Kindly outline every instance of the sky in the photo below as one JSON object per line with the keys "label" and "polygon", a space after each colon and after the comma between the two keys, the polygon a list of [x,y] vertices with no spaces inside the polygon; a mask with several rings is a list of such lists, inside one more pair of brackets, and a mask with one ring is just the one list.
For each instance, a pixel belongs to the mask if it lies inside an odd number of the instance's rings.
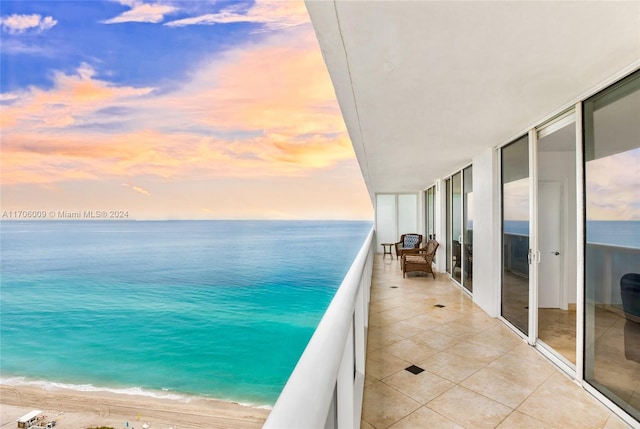
{"label": "sky", "polygon": [[146,0],[80,1],[1,1],[0,6],[0,42],[1,208],[3,213],[36,210],[54,216],[61,211],[127,211],[129,219],[373,219],[373,211],[308,14],[302,1],[150,1]]}

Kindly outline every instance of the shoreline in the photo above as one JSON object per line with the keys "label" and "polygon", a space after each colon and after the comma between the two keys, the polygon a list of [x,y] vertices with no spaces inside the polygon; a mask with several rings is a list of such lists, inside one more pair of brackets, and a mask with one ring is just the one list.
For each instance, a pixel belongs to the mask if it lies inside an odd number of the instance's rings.
{"label": "shoreline", "polygon": [[172,427],[177,429],[236,428],[261,428],[269,413],[269,409],[255,407],[198,396],[184,396],[184,399],[179,399],[120,393],[99,390],[83,391],[60,387],[50,390],[40,386],[0,384],[0,429],[16,428],[16,419],[36,408],[48,416],[48,421],[57,420],[56,428],[65,429],[83,429],[92,427],[107,426],[117,429],[124,428],[141,428],[144,423],[149,423],[151,429],[167,429]]}

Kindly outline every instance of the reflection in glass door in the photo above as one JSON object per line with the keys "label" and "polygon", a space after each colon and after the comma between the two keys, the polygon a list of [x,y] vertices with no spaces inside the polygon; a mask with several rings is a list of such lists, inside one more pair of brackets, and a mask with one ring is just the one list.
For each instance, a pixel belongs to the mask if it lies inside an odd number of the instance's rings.
{"label": "reflection in glass door", "polygon": [[536,148],[537,164],[537,226],[534,230],[537,235],[537,253],[539,261],[537,269],[538,339],[558,354],[573,367],[576,363],[576,307],[577,295],[575,286],[576,282],[577,259],[576,232],[576,137],[575,114],[572,110],[536,131],[538,139]]}
{"label": "reflection in glass door", "polygon": [[432,239],[436,239],[435,230],[435,186],[431,186],[425,193],[426,208],[425,212],[426,218],[426,229],[425,227],[426,234],[425,241]]}
{"label": "reflection in glass door", "polygon": [[452,276],[458,283],[462,283],[462,272],[463,272],[461,247],[462,243],[462,212],[461,208],[462,198],[462,174],[459,172],[452,176],[452,205],[451,210],[452,214],[451,225],[452,235],[451,239],[447,244],[452,248]]}
{"label": "reflection in glass door", "polygon": [[503,317],[524,333],[528,335],[529,279],[529,170],[528,136],[525,136],[502,148],[501,154],[502,222],[502,288],[501,313]]}
{"label": "reflection in glass door", "polygon": [[473,292],[472,279],[473,264],[472,266],[473,256],[473,197],[472,199],[473,191],[472,166],[463,169],[463,244],[462,251],[464,272],[463,281],[463,285],[469,292]]}
{"label": "reflection in glass door", "polygon": [[584,102],[584,141],[585,150],[584,165],[586,204],[585,210],[586,232],[585,255],[585,348],[584,379],[636,419],[640,419],[640,129],[638,122],[640,110],[640,71],[625,80]]}
{"label": "reflection in glass door", "polygon": [[449,274],[453,274],[451,269],[452,265],[451,263],[452,257],[452,250],[451,245],[447,244],[451,242],[452,233],[452,229],[451,227],[452,223],[451,192],[451,179],[446,179],[445,182],[446,204],[446,265],[446,270]]}

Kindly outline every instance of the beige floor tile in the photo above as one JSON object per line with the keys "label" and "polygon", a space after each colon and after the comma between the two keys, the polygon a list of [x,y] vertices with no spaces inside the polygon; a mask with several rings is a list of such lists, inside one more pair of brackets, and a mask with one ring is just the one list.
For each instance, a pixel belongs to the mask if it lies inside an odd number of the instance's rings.
{"label": "beige floor tile", "polygon": [[363,411],[363,419],[374,427],[378,429],[386,428],[405,417],[415,410],[419,408],[421,404],[408,397],[383,383],[379,382],[371,386],[364,392]]}
{"label": "beige floor tile", "polygon": [[557,372],[551,376],[516,409],[521,412],[552,425],[567,429],[572,428],[581,429],[602,428],[609,416],[609,412],[602,405],[576,385],[564,375]]}
{"label": "beige floor tile", "polygon": [[440,327],[443,323],[430,315],[426,313],[420,314],[405,320],[405,322],[409,323],[414,326],[419,327],[424,330],[431,330]]}
{"label": "beige floor tile", "polygon": [[464,315],[454,310],[451,310],[446,308],[438,308],[435,310],[428,313],[433,318],[443,323],[449,323],[458,320],[463,319]]}
{"label": "beige floor tile", "polygon": [[487,346],[505,353],[512,350],[518,346],[526,343],[522,339],[513,334],[514,333],[504,326],[497,326],[484,331],[476,335],[469,339],[470,342]]}
{"label": "beige floor tile", "polygon": [[499,425],[513,410],[506,406],[460,386],[456,386],[430,402],[426,405],[431,409],[466,428],[492,429]]}
{"label": "beige floor tile", "polygon": [[486,366],[486,363],[453,354],[445,351],[430,357],[423,361],[416,364],[434,374],[456,383],[460,382]]}
{"label": "beige floor tile", "polygon": [[368,331],[367,338],[367,347],[368,351],[374,351],[404,339],[404,337],[400,335],[382,328],[374,326],[371,326]]}
{"label": "beige floor tile", "polygon": [[447,349],[447,352],[472,360],[481,362],[488,364],[494,361],[503,355],[503,352],[487,346],[467,341],[463,341]]}
{"label": "beige floor tile", "polygon": [[402,305],[404,306],[389,310],[385,312],[381,312],[380,315],[387,315],[395,318],[399,321],[410,319],[413,317],[418,316],[424,313],[424,309],[410,308],[409,309],[406,305]]}
{"label": "beige floor tile", "polygon": [[400,321],[387,326],[384,328],[389,332],[401,336],[404,338],[410,338],[414,336],[428,331],[430,329],[413,323],[409,321]]}
{"label": "beige floor tile", "polygon": [[611,413],[611,414],[606,423],[603,429],[631,429],[631,427],[624,422],[620,417]]}
{"label": "beige floor tile", "polygon": [[390,429],[465,429],[465,428],[446,418],[426,407],[421,407],[403,419],[391,426]]}
{"label": "beige floor tile", "polygon": [[478,334],[474,329],[467,326],[460,325],[459,323],[451,323],[447,324],[444,324],[434,328],[434,332],[442,333],[451,337],[455,337],[461,340],[466,340]]}
{"label": "beige floor tile", "polygon": [[378,379],[383,379],[411,365],[411,363],[385,352],[379,350],[369,353],[368,352],[365,369],[366,373]]}
{"label": "beige floor tile", "polygon": [[467,339],[471,338],[479,333],[476,329],[467,322],[458,320],[446,324],[442,324],[438,326],[433,329],[435,332],[444,333],[449,336],[453,336],[460,339]]}
{"label": "beige floor tile", "polygon": [[380,380],[367,373],[366,375],[365,373],[364,384],[364,389]]}
{"label": "beige floor tile", "polygon": [[412,363],[416,363],[421,361],[432,355],[438,353],[438,350],[410,339],[406,339],[387,346],[381,349],[383,351],[390,354]]}
{"label": "beige floor tile", "polygon": [[428,346],[440,351],[448,349],[463,340],[458,337],[452,336],[442,332],[438,331],[432,332],[433,331],[428,331],[421,334],[418,334],[410,338],[417,342]]}
{"label": "beige floor tile", "polygon": [[522,403],[545,379],[533,380],[516,376],[509,372],[492,367],[486,367],[477,372],[462,382],[461,385],[477,393],[479,393],[514,409]]}
{"label": "beige floor tile", "polygon": [[367,422],[367,421],[363,419],[361,420],[360,429],[376,429],[376,428]]}
{"label": "beige floor tile", "polygon": [[[451,282],[445,274],[437,274],[437,280],[424,277],[403,278],[398,261],[376,257],[371,294],[370,321],[362,429],[453,428],[532,428],[629,429],[625,423],[568,378],[517,334],[498,319],[491,318],[475,304],[469,296]],[[598,355],[604,363],[596,367],[598,376],[606,377],[613,384],[630,383],[607,365],[612,349],[606,330],[619,329],[620,317],[610,317],[607,311],[596,322],[596,334],[602,335],[597,345],[601,349]],[[640,402],[640,383],[631,379],[630,389],[625,386],[633,402]],[[415,375],[403,370],[412,364],[425,368],[425,372]],[[526,310],[520,311],[526,319]],[[622,365],[629,364],[620,358]]]}
{"label": "beige floor tile", "polygon": [[496,429],[553,429],[556,427],[548,425],[541,421],[533,418],[517,411],[513,411]]}
{"label": "beige floor tile", "polygon": [[526,385],[534,384],[538,386],[550,376],[558,371],[554,366],[537,352],[527,345],[522,345],[510,352],[503,355],[487,366],[510,375],[515,379],[521,380]]}
{"label": "beige floor tile", "polygon": [[376,321],[375,325],[382,327],[404,320],[410,317],[403,317],[403,313],[402,308],[399,307],[388,310],[381,311],[376,314]]}
{"label": "beige floor tile", "polygon": [[392,387],[419,402],[425,404],[456,385],[454,383],[427,371],[424,371],[418,374],[414,374],[408,371],[401,371],[382,380],[386,384]]}

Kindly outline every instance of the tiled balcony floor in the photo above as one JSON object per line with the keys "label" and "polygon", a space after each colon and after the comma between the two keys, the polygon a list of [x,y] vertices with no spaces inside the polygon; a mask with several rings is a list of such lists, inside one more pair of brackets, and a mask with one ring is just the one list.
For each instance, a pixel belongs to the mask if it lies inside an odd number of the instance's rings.
{"label": "tiled balcony floor", "polygon": [[[574,428],[581,429],[598,428],[615,429],[628,427],[624,422],[572,381],[501,322],[488,316],[444,274],[438,274],[436,281],[430,276],[411,276],[403,280],[398,261],[376,255],[373,272],[363,413],[361,429],[472,428]],[[404,369],[414,364],[425,370],[416,375]]]}

